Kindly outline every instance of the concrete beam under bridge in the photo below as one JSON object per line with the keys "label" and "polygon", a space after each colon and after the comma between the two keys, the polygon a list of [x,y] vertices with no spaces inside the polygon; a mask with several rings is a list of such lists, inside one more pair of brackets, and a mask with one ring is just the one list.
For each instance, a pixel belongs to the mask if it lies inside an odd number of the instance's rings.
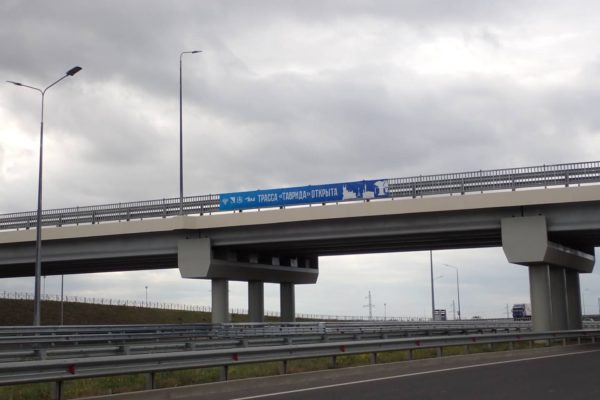
{"label": "concrete beam under bridge", "polygon": [[291,282],[297,284],[307,284],[316,283],[318,276],[318,257],[281,257],[275,254],[249,255],[242,254],[233,249],[220,249],[216,252],[211,245],[211,239],[207,238],[179,240],[177,257],[180,273],[183,278],[206,279],[223,279],[239,281],[257,281],[274,283]]}
{"label": "concrete beam under bridge", "polygon": [[534,331],[542,331],[576,329],[581,329],[582,325],[581,316],[581,298],[579,282],[579,273],[591,273],[596,259],[591,248],[588,252],[559,244],[548,240],[547,226],[545,216],[505,218],[501,222],[503,249],[509,262],[529,266],[530,291],[533,327]]}

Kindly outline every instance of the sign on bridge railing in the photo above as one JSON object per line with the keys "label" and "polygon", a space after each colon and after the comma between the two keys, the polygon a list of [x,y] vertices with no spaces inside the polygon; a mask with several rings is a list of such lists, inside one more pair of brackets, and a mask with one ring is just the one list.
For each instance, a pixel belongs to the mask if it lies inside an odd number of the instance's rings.
{"label": "sign on bridge railing", "polygon": [[220,194],[220,201],[219,210],[226,211],[297,205],[315,203],[326,203],[351,200],[355,199],[360,200],[388,197],[388,180],[382,179],[380,180],[370,180],[351,182],[287,188],[228,193]]}

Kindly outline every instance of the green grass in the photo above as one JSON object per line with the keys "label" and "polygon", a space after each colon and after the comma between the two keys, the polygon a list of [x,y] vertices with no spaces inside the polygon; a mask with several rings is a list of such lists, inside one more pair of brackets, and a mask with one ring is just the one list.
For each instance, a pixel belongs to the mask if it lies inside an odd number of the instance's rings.
{"label": "green grass", "polygon": [[[64,325],[99,325],[122,324],[170,324],[193,323],[203,323],[210,322],[210,313],[188,311],[166,310],[126,306],[88,304],[78,303],[70,303],[64,302]],[[1,299],[0,304],[0,325],[9,326],[31,325],[33,317],[33,302],[29,300],[13,300]],[[41,319],[42,325],[58,325],[60,321],[60,303],[53,301],[43,301],[41,308]]]}

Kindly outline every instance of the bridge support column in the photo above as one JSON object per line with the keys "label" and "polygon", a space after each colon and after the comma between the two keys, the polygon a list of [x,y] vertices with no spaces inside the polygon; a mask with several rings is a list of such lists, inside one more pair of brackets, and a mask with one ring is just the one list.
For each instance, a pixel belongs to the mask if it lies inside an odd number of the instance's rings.
{"label": "bridge support column", "polygon": [[581,306],[581,295],[580,288],[579,273],[569,269],[565,269],[566,287],[566,294],[568,309],[567,317],[569,330],[575,330],[583,328],[581,317],[582,313]]}
{"label": "bridge support column", "polygon": [[212,295],[212,323],[226,323],[230,322],[229,307],[229,288],[228,281],[224,279],[211,279]]}
{"label": "bridge support column", "polygon": [[280,304],[281,322],[295,322],[295,287],[293,283],[284,282],[280,284]]}
{"label": "bridge support column", "polygon": [[579,284],[579,273],[587,273],[592,272],[595,261],[592,249],[581,250],[565,246],[548,240],[546,220],[544,216],[506,218],[501,221],[503,249],[509,262],[529,266],[530,292],[532,311],[533,330],[538,332],[543,331],[575,329],[580,329],[582,325],[581,318],[581,298]]}
{"label": "bridge support column", "polygon": [[565,330],[569,329],[568,318],[568,304],[566,294],[566,283],[565,268],[551,266],[547,264],[533,265],[529,266],[530,293],[532,309],[532,319],[534,331]]}
{"label": "bridge support column", "polygon": [[264,322],[264,282],[260,281],[248,281],[248,296],[249,314],[249,318],[250,322]]}

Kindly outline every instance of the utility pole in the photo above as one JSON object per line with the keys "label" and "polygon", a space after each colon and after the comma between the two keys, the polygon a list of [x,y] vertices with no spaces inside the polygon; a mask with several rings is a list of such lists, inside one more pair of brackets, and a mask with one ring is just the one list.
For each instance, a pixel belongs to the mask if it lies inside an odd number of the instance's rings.
{"label": "utility pole", "polygon": [[368,307],[369,311],[369,320],[372,320],[373,318],[372,309],[376,306],[372,304],[372,299],[371,290],[370,292],[369,290],[368,295],[365,299],[368,299],[368,304],[363,306],[364,307]]}

